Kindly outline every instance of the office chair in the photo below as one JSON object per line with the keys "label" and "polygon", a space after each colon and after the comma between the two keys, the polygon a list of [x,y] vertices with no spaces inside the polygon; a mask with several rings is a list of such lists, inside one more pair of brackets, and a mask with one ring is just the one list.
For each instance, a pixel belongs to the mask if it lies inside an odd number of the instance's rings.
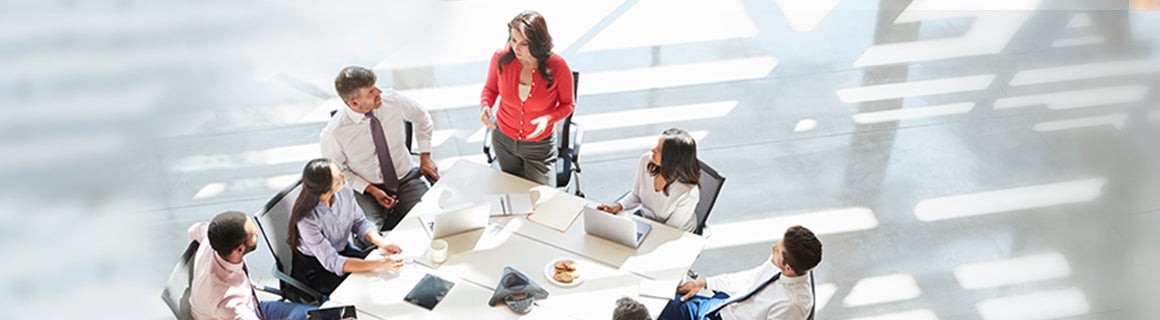
{"label": "office chair", "polygon": [[166,286],[162,292],[161,297],[171,310],[177,320],[187,320],[192,319],[191,308],[189,301],[191,293],[191,284],[193,276],[193,258],[199,246],[198,241],[191,241],[171,273]]}
{"label": "office chair", "polygon": [[[161,295],[162,299],[172,311],[176,319],[181,320],[188,320],[192,319],[190,300],[191,292],[191,286],[193,278],[193,270],[194,260],[197,251],[200,246],[199,242],[191,240],[177,264],[174,268]],[[256,289],[277,295],[281,297],[283,293],[279,290],[268,286],[264,286]]]}
{"label": "office chair", "polygon": [[698,159],[701,169],[700,185],[699,183],[701,197],[695,209],[695,214],[697,218],[697,227],[694,233],[702,236],[707,229],[707,220],[712,210],[719,195],[726,178],[721,175],[713,168],[701,160]]}
{"label": "office chair", "polygon": [[814,278],[814,274],[813,270],[809,271],[811,290],[811,294],[813,298],[810,311],[807,320],[814,320],[817,299],[815,285],[816,287],[816,283]]}
{"label": "office chair", "polygon": [[[701,175],[699,184],[701,197],[694,211],[698,221],[696,229],[694,233],[707,238],[712,235],[707,226],[707,221],[712,210],[719,195],[726,178],[717,171],[702,160],[698,160],[701,167]],[[697,279],[700,275],[690,268],[687,273],[690,278]]]}
{"label": "office chair", "polygon": [[255,220],[274,259],[272,274],[279,280],[283,298],[296,303],[316,305],[326,301],[327,297],[294,278],[290,274],[294,249],[288,244],[288,232],[289,222],[293,206],[301,190],[301,181],[297,181],[289,187],[281,191],[268,201],[262,210],[255,216]]}
{"label": "office chair", "polygon": [[[556,126],[558,158],[556,164],[556,188],[568,188],[575,175],[575,190],[574,194],[580,197],[586,197],[580,188],[580,174],[579,157],[583,134],[583,130],[581,126],[573,121],[574,112],[568,115],[564,121],[557,122]],[[483,152],[487,159],[488,164],[495,166],[495,156],[492,152],[492,130],[487,130],[483,142]],[[579,71],[572,70],[574,101],[578,101]]]}

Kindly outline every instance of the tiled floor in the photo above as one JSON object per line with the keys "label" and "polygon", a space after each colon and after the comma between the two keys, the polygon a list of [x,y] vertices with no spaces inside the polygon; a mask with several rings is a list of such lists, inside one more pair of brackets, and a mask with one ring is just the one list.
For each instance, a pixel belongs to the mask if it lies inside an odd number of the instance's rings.
{"label": "tiled floor", "polygon": [[[786,0],[667,1],[661,0],[547,2],[534,1],[348,2],[317,4],[246,2],[40,1],[0,10],[0,101],[10,116],[0,120],[0,150],[13,159],[0,164],[0,253],[7,262],[0,285],[0,318],[30,318],[47,310],[64,318],[169,318],[169,312],[156,295],[185,242],[184,228],[228,209],[256,212],[269,197],[295,179],[305,161],[318,156],[318,134],[330,110],[340,107],[331,80],[340,67],[355,64],[374,68],[382,86],[396,88],[429,107],[436,122],[434,157],[445,167],[456,160],[481,161],[477,101],[490,53],[506,41],[505,22],[524,8],[545,14],[559,54],[582,73],[576,119],[585,127],[582,186],[590,199],[610,201],[629,188],[635,160],[665,128],[680,127],[698,136],[699,156],[728,178],[709,222],[713,235],[694,268],[706,276],[743,269],[762,261],[785,227],[800,223],[819,233],[826,251],[818,271],[818,319],[944,319],[1153,318],[1157,306],[1132,303],[1156,301],[1157,229],[1160,225],[1155,141],[1160,115],[1156,109],[1160,11],[1128,13],[1122,1]],[[257,279],[271,284],[269,253],[263,248],[248,258]]]}

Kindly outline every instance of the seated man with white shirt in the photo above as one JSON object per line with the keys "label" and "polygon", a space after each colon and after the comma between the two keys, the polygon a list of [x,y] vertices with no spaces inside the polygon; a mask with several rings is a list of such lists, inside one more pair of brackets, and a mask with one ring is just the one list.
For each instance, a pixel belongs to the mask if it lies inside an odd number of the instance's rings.
{"label": "seated man with white shirt", "polygon": [[[811,231],[801,226],[794,226],[787,229],[781,241],[773,245],[771,258],[755,268],[745,271],[689,281],[680,285],[675,299],[669,302],[657,320],[682,319],[700,320],[705,319],[808,319],[814,299],[808,274],[821,260],[823,246]],[[716,292],[714,296],[707,298],[696,294],[702,287]]]}
{"label": "seated man with white shirt", "polygon": [[193,319],[263,319],[267,320],[280,319],[306,319],[307,312],[317,307],[278,301],[258,301],[243,257],[257,248],[257,228],[250,218],[238,211],[228,211],[218,215],[209,223],[202,222],[192,225],[188,231],[189,237],[200,243],[193,261],[193,275],[189,300]]}
{"label": "seated man with white shirt", "polygon": [[[375,85],[377,77],[371,70],[356,65],[342,69],[335,80],[336,91],[345,104],[329,121],[321,133],[321,154],[338,164],[356,192],[356,198],[366,215],[382,230],[391,230],[418,202],[429,187],[419,178],[424,175],[432,182],[438,179],[438,169],[430,154],[433,122],[427,110],[417,102],[400,94],[393,89],[381,90]],[[414,125],[418,144],[416,150],[420,159],[419,167],[415,168],[405,140],[406,134],[405,124],[408,120]]]}

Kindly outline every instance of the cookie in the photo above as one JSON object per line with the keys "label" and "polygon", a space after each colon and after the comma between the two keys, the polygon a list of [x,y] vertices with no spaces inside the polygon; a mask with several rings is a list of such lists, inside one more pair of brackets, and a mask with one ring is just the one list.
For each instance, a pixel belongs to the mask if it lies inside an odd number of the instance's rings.
{"label": "cookie", "polygon": [[553,279],[559,282],[564,283],[569,283],[573,282],[576,278],[573,273],[569,272],[557,272],[553,277]]}
{"label": "cookie", "polygon": [[554,264],[554,268],[555,268],[557,272],[568,272],[576,270],[575,262],[571,260],[563,260]]}

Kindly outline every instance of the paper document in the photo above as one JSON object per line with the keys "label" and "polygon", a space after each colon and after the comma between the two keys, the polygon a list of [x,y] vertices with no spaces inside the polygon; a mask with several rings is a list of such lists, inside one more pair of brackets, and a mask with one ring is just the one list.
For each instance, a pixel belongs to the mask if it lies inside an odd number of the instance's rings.
{"label": "paper document", "polygon": [[639,295],[664,299],[673,299],[676,293],[676,289],[678,285],[676,281],[666,280],[656,280],[642,279],[640,284]]}
{"label": "paper document", "polygon": [[544,186],[532,188],[531,192],[534,205],[533,214],[529,216],[529,220],[557,230],[564,233],[580,213],[583,207],[586,203],[584,199],[565,194],[561,194],[557,189]]}
{"label": "paper document", "polygon": [[491,203],[490,216],[504,216],[518,214],[529,214],[533,212],[533,205],[530,193],[519,194],[515,193],[509,194],[486,195],[485,199]]}

